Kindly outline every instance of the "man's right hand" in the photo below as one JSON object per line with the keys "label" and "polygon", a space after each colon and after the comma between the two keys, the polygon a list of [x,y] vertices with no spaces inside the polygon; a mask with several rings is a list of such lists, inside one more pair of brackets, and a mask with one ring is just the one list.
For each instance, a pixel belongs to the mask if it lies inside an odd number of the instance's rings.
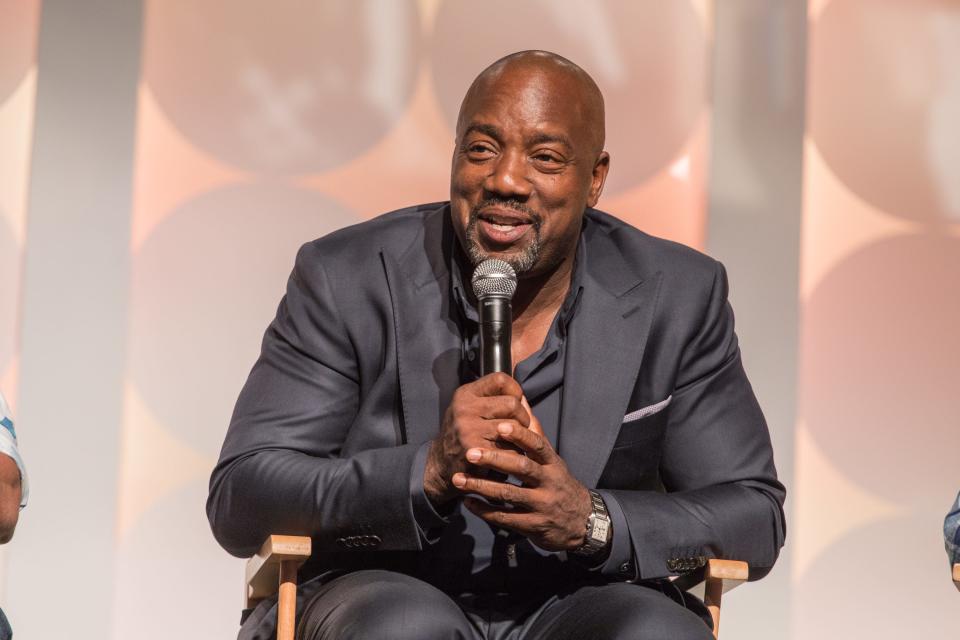
{"label": "man's right hand", "polygon": [[513,421],[524,428],[530,425],[530,416],[522,401],[523,393],[519,384],[506,373],[492,373],[457,389],[445,413],[438,437],[431,443],[424,474],[424,491],[434,506],[440,506],[462,494],[452,485],[452,476],[458,472],[479,473],[466,461],[466,451],[473,447],[488,448],[495,447],[499,436],[496,426],[506,421]]}

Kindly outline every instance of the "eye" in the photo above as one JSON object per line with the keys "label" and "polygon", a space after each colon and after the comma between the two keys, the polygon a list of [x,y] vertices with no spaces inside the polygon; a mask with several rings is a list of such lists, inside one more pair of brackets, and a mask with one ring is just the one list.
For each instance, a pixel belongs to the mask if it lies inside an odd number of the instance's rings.
{"label": "eye", "polygon": [[496,151],[489,143],[483,142],[472,142],[464,145],[463,148],[463,152],[472,160],[485,160],[495,155]]}
{"label": "eye", "polygon": [[548,150],[542,150],[532,153],[531,158],[536,165],[542,170],[548,171],[553,170],[558,170],[563,167],[566,163],[565,159],[556,152]]}

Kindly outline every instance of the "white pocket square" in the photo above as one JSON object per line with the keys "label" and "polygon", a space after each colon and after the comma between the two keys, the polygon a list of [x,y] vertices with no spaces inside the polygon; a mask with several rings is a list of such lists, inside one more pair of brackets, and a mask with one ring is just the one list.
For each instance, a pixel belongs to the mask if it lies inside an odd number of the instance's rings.
{"label": "white pocket square", "polygon": [[672,400],[672,395],[665,399],[656,403],[631,412],[624,416],[623,423],[635,421],[650,416],[659,412],[668,406]]}

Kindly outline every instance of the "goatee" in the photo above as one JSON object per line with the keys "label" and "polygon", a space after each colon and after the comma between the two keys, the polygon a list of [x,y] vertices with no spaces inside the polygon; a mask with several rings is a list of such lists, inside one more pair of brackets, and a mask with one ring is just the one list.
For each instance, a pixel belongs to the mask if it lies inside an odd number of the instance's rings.
{"label": "goatee", "polygon": [[542,222],[540,216],[520,202],[516,200],[487,199],[477,204],[471,211],[468,223],[465,232],[466,248],[468,256],[474,267],[492,256],[483,249],[478,238],[479,212],[490,206],[496,206],[508,208],[524,213],[531,218],[533,236],[516,254],[495,256],[510,264],[518,275],[531,270],[539,260],[542,246],[540,229]]}

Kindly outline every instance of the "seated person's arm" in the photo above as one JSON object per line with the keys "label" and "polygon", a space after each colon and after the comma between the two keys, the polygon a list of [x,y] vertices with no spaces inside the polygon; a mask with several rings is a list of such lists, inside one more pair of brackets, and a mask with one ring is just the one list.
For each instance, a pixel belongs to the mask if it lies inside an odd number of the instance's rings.
{"label": "seated person's arm", "polygon": [[687,342],[673,394],[660,464],[661,479],[667,493],[644,491],[611,491],[622,507],[629,526],[640,579],[660,578],[685,572],[690,565],[715,557],[748,561],[751,580],[763,577],[773,565],[784,542],[786,529],[783,506],[786,491],[777,478],[767,425],[742,365],[731,306],[727,302],[728,286],[725,269],[716,262],[713,285],[700,328]]}
{"label": "seated person's arm", "polygon": [[17,523],[21,501],[21,482],[20,471],[13,459],[6,455],[0,453],[0,545],[8,542],[12,537]]}
{"label": "seated person's arm", "polygon": [[960,563],[960,493],[953,505],[944,522],[944,542],[950,563]]}
{"label": "seated person's arm", "polygon": [[[238,399],[219,461],[211,477],[207,512],[214,535],[224,548],[236,556],[252,556],[270,533],[313,536],[315,553],[342,552],[345,538],[363,535],[383,551],[421,549],[421,534],[411,507],[409,478],[420,444],[396,444],[396,416],[383,412],[361,413],[361,385],[357,354],[338,304],[340,300],[321,258],[322,249],[310,242],[301,249],[282,303],[263,340],[262,351]],[[348,434],[365,438],[365,444],[349,454]]]}

